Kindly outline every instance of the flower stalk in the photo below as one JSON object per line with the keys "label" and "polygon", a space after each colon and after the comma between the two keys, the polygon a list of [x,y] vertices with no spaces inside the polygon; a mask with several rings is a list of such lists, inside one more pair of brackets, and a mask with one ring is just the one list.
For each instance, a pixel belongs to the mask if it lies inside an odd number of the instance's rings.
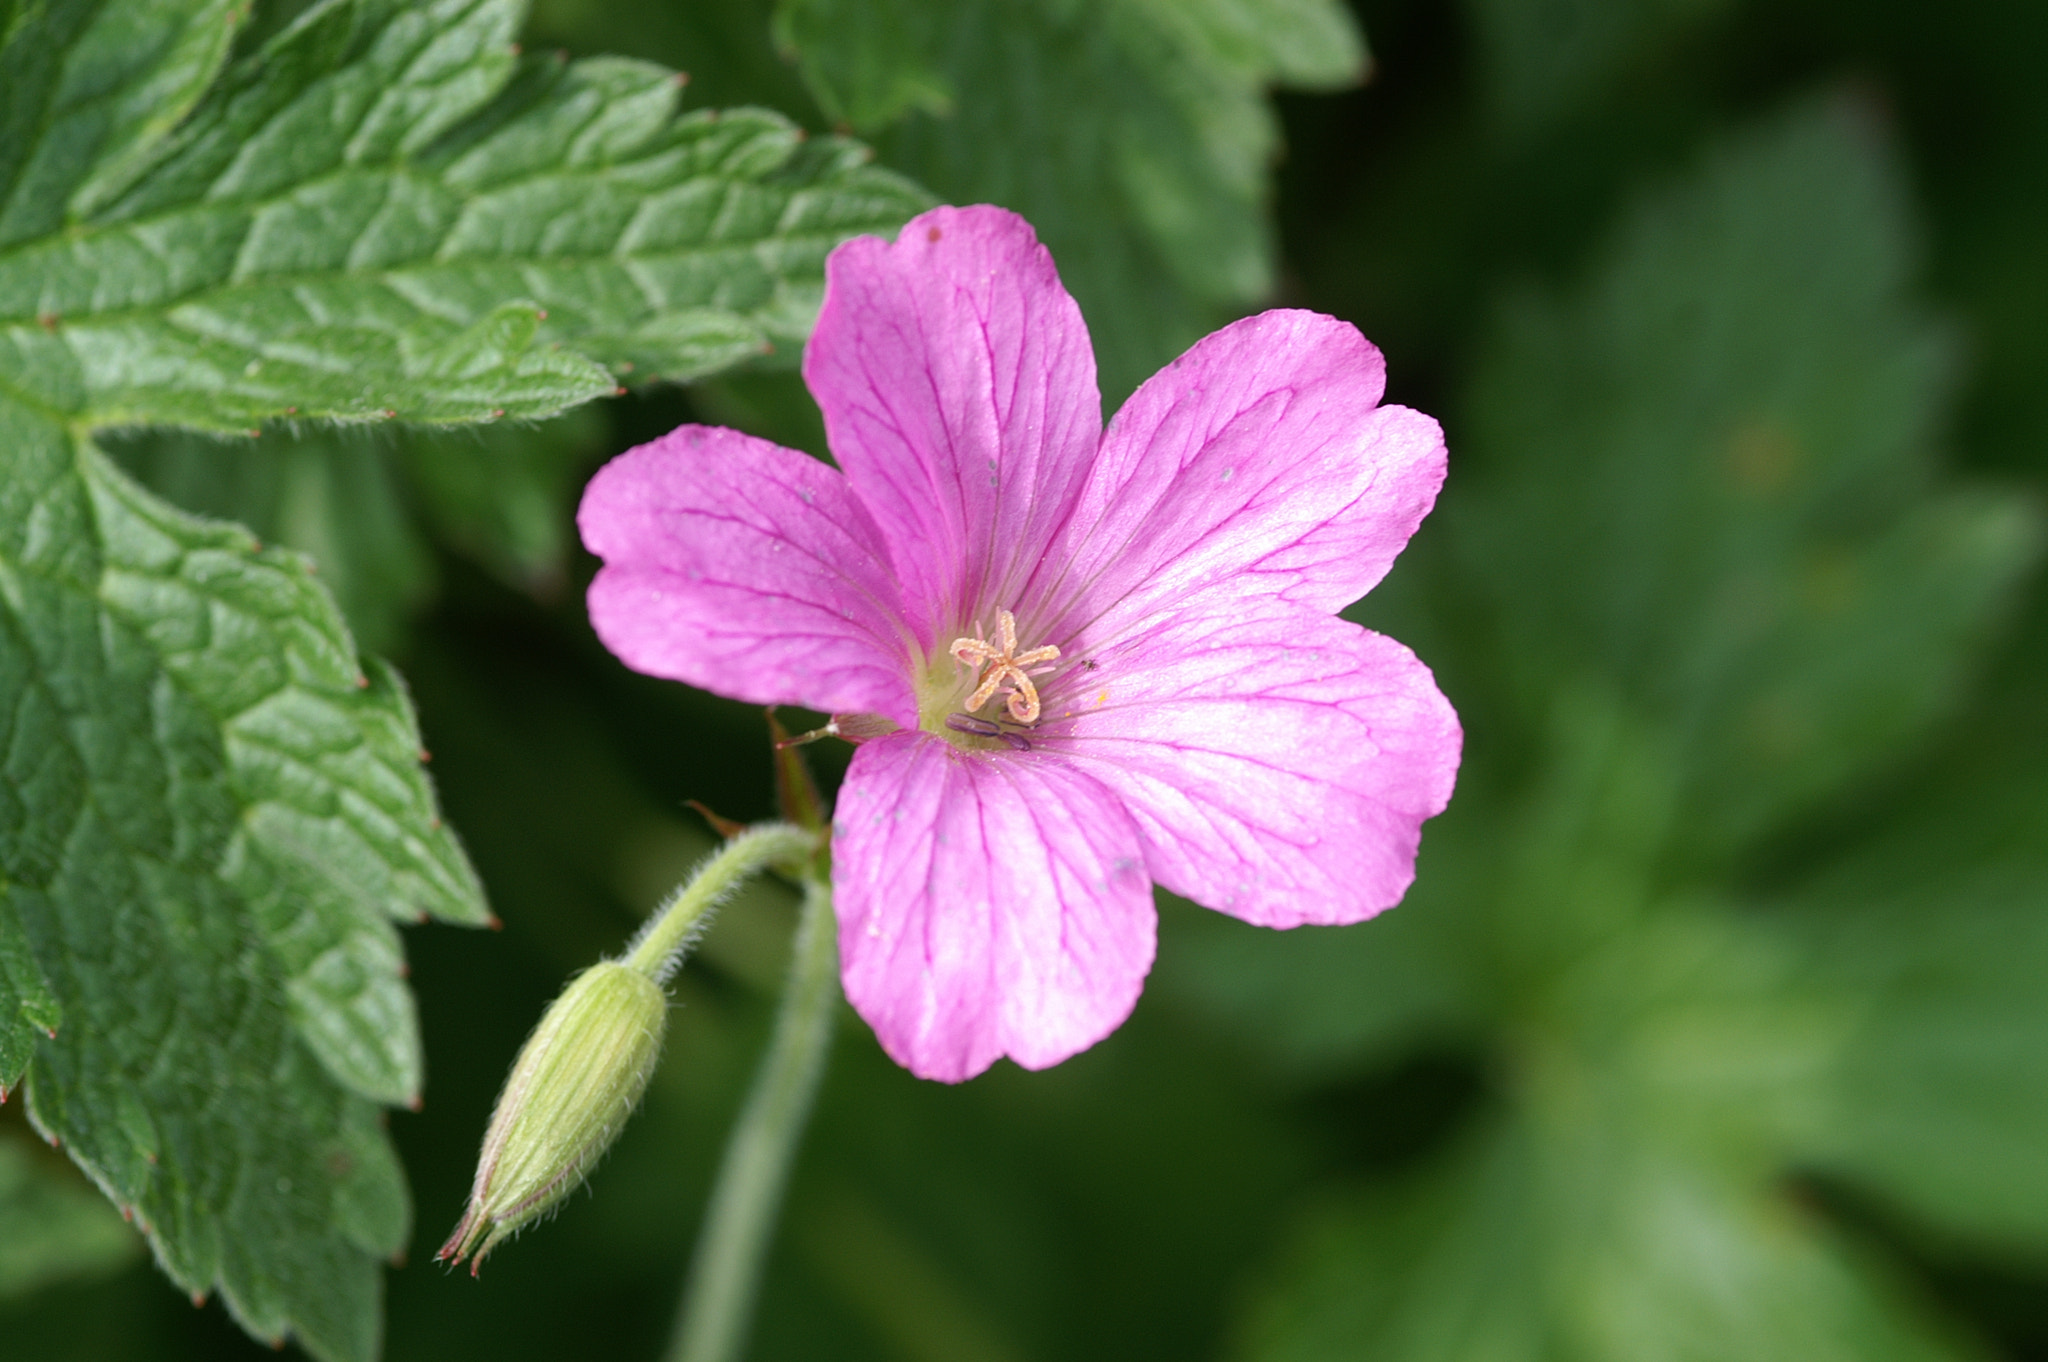
{"label": "flower stalk", "polygon": [[667,899],[649,919],[629,947],[623,963],[657,983],[665,983],[711,920],[712,914],[753,876],[770,867],[796,868],[817,850],[818,836],[790,823],[776,822],[755,826],[732,838]]}
{"label": "flower stalk", "polygon": [[745,1338],[763,1264],[794,1159],[821,1078],[840,995],[837,937],[829,879],[816,871],[806,876],[804,903],[794,945],[790,972],[772,1038],[744,1109],[731,1134],[695,1250],[669,1354],[671,1362],[736,1362]]}

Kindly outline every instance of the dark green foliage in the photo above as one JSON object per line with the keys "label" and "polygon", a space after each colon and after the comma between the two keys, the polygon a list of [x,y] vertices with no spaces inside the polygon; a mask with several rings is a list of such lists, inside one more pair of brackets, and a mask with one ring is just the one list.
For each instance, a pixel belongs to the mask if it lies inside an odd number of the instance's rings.
{"label": "dark green foliage", "polygon": [[[1404,906],[1359,928],[1269,934],[1167,902],[1156,976],[1128,1026],[1067,1066],[944,1089],[907,1078],[848,1020],[796,1181],[751,1354],[758,1362],[1025,1359],[1886,1359],[2048,1358],[2048,709],[2048,621],[2039,572],[2048,219],[2048,19],[2020,0],[1954,6],[1370,0],[1357,9],[1380,60],[1370,85],[1266,106],[1266,85],[1339,86],[1358,68],[1356,25],[1332,5],[701,0],[645,6],[542,0],[526,38],[691,70],[686,105],[761,103],[812,129],[876,130],[884,160],[952,201],[993,198],[1032,215],[1088,311],[1112,399],[1219,316],[1278,298],[1351,318],[1388,351],[1393,397],[1445,418],[1453,466],[1440,511],[1359,616],[1416,646],[1466,719],[1468,763]],[[546,394],[539,363],[637,390],[571,420],[420,431],[352,406],[374,433],[270,422],[256,440],[124,431],[100,437],[117,462],[167,498],[311,553],[356,632],[405,659],[442,794],[506,929],[410,940],[431,1103],[392,1122],[422,1209],[389,1290],[391,1358],[658,1356],[717,1154],[765,1036],[793,912],[772,889],[732,906],[678,982],[669,1059],[589,1195],[493,1259],[479,1283],[419,1269],[458,1215],[504,1065],[564,977],[617,945],[708,842],[685,797],[745,819],[773,809],[758,713],[623,671],[587,634],[570,513],[589,468],[684,419],[719,420],[822,451],[817,417],[790,371],[824,243],[772,279],[773,248],[704,255],[740,294],[649,331],[596,273],[549,265],[534,240],[616,256],[605,177],[703,153],[740,203],[843,185],[892,205],[833,230],[885,229],[924,200],[775,116],[681,114],[664,72],[633,62],[511,58],[501,10],[454,7],[490,90],[453,63],[400,78],[470,111],[434,130],[302,151],[321,177],[493,200],[518,282],[423,317],[364,304],[377,329],[319,332],[426,415],[469,378],[430,375],[436,347],[510,303],[475,379]],[[0,618],[91,619],[94,665],[131,667],[70,710],[66,743],[0,743],[1,1078],[27,1064],[36,1101],[75,1077],[91,1156],[123,1170],[149,1120],[196,1142],[190,1205],[237,1159],[293,1192],[155,1231],[193,1263],[253,1234],[240,1309],[289,1299],[290,1325],[335,1355],[364,1343],[364,1309],[405,1209],[372,1104],[399,1066],[377,1012],[398,960],[371,899],[223,859],[270,824],[241,812],[315,796],[241,741],[214,686],[182,687],[171,623],[274,584],[308,591],[298,558],[156,507],[92,451],[74,413],[103,409],[81,384],[60,412],[7,407],[0,488],[44,446],[79,525],[140,526],[180,546],[176,560],[57,531],[53,512],[0,515]],[[227,7],[127,5],[132,41],[92,43],[112,9],[18,4],[0,24],[43,45],[0,44],[0,120],[45,107],[70,156],[0,137],[0,279],[21,249],[130,233],[148,190],[184,223],[206,203],[148,187],[159,160],[220,184],[202,132],[259,39],[228,48]],[[0,1245],[33,1214],[47,1286],[0,1302],[0,1351],[43,1360],[264,1356],[215,1310],[190,1311],[146,1264],[94,1280],[134,1239],[27,1136],[21,1093],[0,1110]],[[90,870],[95,883],[148,871],[176,893],[89,896],[81,928],[135,915],[144,952],[210,905],[209,933],[114,999],[77,982],[98,957],[49,944],[50,898]],[[250,1064],[192,1113],[191,1056],[227,1053],[173,1029],[161,1072],[103,1017],[160,1003],[188,973]],[[130,841],[42,880],[26,810],[78,767]],[[0,380],[59,391],[72,320],[17,313]],[[376,60],[374,35],[323,10],[299,37],[343,65]],[[198,372],[257,414],[281,410],[242,351]],[[441,236],[371,273],[451,291]],[[639,384],[768,341],[777,353],[681,391]],[[365,1130],[354,1181],[292,1162]],[[362,232],[336,215],[311,234],[346,271]],[[0,690],[45,664],[2,635]],[[175,304],[131,333],[181,355]],[[559,197],[528,215],[482,164]],[[371,690],[308,688],[403,718],[369,667]],[[299,643],[339,637],[325,603],[286,631]],[[1278,258],[1262,215],[1280,125]],[[360,994],[314,966],[328,956],[364,964]],[[84,1073],[89,1041],[134,1082]],[[417,779],[406,731],[384,769]],[[253,676],[267,644],[225,651]],[[255,188],[273,216],[299,191]]]}

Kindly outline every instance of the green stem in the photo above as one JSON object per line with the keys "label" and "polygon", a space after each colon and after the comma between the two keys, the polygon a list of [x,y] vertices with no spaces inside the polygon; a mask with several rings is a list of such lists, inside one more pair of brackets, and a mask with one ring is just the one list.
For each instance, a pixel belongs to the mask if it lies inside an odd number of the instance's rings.
{"label": "green stem", "polygon": [[728,840],[720,850],[704,864],[652,915],[633,943],[623,963],[659,983],[665,982],[680,955],[708,923],[710,913],[750,878],[771,865],[798,863],[815,852],[819,840],[811,833],[788,823],[759,824]]}
{"label": "green stem", "polygon": [[787,984],[772,1039],[747,1102],[730,1137],[697,1244],[669,1355],[671,1362],[738,1362],[764,1261],[794,1155],[802,1135],[823,1070],[839,997],[836,927],[829,883],[815,870],[806,877],[806,893]]}

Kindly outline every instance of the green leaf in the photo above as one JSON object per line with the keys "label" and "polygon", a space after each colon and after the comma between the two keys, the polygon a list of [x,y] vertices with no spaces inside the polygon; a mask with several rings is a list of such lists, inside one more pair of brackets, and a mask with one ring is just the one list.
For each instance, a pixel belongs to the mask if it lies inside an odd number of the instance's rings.
{"label": "green leaf", "polygon": [[1418,1176],[1335,1200],[1301,1218],[1290,1247],[1258,1296],[1235,1356],[1246,1362],[1337,1362],[1366,1356],[1391,1362],[1648,1362],[1940,1362],[1982,1356],[1973,1347],[1939,1336],[1887,1282],[1782,1195],[1733,1190],[1697,1168],[1649,1146],[1509,1123],[1490,1130]]}
{"label": "green leaf", "polygon": [[1090,321],[1106,393],[1116,399],[1212,326],[1220,313],[1261,301],[1272,287],[1274,247],[1265,211],[1279,130],[1263,94],[1272,83],[1324,89],[1357,81],[1364,71],[1363,44],[1343,7],[1328,0],[1117,0],[1085,5],[1066,0],[780,0],[776,29],[827,114],[877,138],[883,158],[954,202],[998,202],[1030,218]]}
{"label": "green leaf", "polygon": [[380,1260],[402,1244],[407,1219],[403,1181],[380,1125],[379,1104],[416,1099],[420,1046],[393,922],[431,915],[471,923],[486,916],[473,872],[435,813],[409,705],[387,668],[363,673],[340,617],[297,553],[259,547],[245,530],[176,513],[135,486],[90,445],[21,405],[0,403],[0,748],[18,755],[0,803],[0,917],[25,938],[63,1014],[56,1036],[38,1043],[26,1083],[31,1116],[147,1231],[165,1272],[194,1293],[219,1287],[239,1321],[262,1338],[294,1333],[319,1357],[363,1359],[375,1353]]}
{"label": "green leaf", "polygon": [[102,1273],[127,1263],[140,1248],[136,1237],[113,1210],[56,1157],[9,1136],[0,1136],[0,1301],[61,1280]]}
{"label": "green leaf", "polygon": [[[40,1039],[53,1037],[62,1020],[62,1009],[34,957],[30,944],[17,918],[7,909],[8,885],[0,879],[0,1102],[20,1080]],[[0,798],[14,804],[15,781],[27,784],[34,778],[34,759],[22,753],[9,763],[5,783],[0,785]],[[12,824],[14,811],[0,803],[0,812],[9,815],[0,827]]]}
{"label": "green leaf", "polygon": [[1888,763],[1946,707],[2040,545],[2039,515],[2013,497],[1936,485],[1928,452],[1948,387],[1948,343],[1906,299],[1911,246],[1895,168],[1851,108],[1805,107],[1716,156],[1698,180],[1646,202],[1580,291],[1513,309],[1475,384],[1465,449],[1494,466],[1485,492],[1450,508],[1466,562],[1498,601],[1529,694],[1548,695],[1557,675],[1598,674],[1669,731],[1688,770],[1687,827],[1698,848],[1713,853],[1741,844]]}
{"label": "green leaf", "polygon": [[148,488],[184,509],[245,525],[263,542],[281,544],[311,556],[321,582],[337,601],[358,645],[366,652],[388,652],[400,641],[409,618],[435,585],[431,552],[408,505],[397,448],[388,434],[324,429],[293,438],[228,441],[185,432],[159,431],[107,441],[107,452]]}
{"label": "green leaf", "polygon": [[243,0],[90,0],[25,6],[10,14],[0,51],[0,183],[0,247],[52,233],[130,183],[157,141],[189,112],[214,78],[249,7]]}
{"label": "green leaf", "polygon": [[[675,115],[680,88],[672,73],[641,62],[514,57],[520,7],[511,0],[441,0],[421,7],[392,0],[328,0],[230,70],[119,192],[74,197],[62,219],[0,251],[0,375],[26,401],[91,424],[158,422],[233,432],[279,416],[442,423],[546,414],[614,390],[614,370],[637,379],[691,377],[801,341],[817,308],[823,256],[846,235],[893,228],[924,203],[903,181],[864,165],[865,149],[834,139],[807,140],[784,119],[761,111]],[[24,108],[11,129],[26,138],[50,109]]]}
{"label": "green leaf", "polygon": [[2037,1262],[2048,1233],[2048,1170],[2039,1154],[2048,1143],[2048,1018],[2040,983],[2048,974],[2048,779],[2039,768],[2040,722],[1994,725],[2006,750],[1991,760],[1949,761],[1850,855],[1794,891],[1787,906],[1810,945],[1814,978],[1863,999],[1862,1018],[1832,1078],[1833,1116],[1802,1151],[1806,1162],[1845,1177],[1926,1226]]}

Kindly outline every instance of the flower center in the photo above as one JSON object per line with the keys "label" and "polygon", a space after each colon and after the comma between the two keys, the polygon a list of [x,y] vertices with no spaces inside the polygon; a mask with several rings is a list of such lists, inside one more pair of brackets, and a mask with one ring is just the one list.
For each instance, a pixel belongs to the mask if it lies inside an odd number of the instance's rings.
{"label": "flower center", "polygon": [[962,705],[969,716],[989,702],[1000,688],[1006,688],[1006,708],[1013,722],[1027,725],[1035,723],[1040,713],[1040,700],[1030,674],[1059,659],[1060,649],[1049,644],[1019,654],[1014,615],[1007,609],[997,610],[997,638],[992,642],[981,637],[978,621],[975,636],[956,638],[949,649],[952,656],[963,664],[977,668],[980,682]]}
{"label": "flower center", "polygon": [[978,620],[973,635],[955,638],[944,653],[932,658],[917,684],[921,729],[962,748],[975,751],[1028,750],[1032,743],[1026,732],[1039,721],[1042,706],[1037,681],[1061,656],[1060,649],[1051,645],[1028,649],[1020,647],[1016,619],[1009,609],[998,610],[992,637],[985,634]]}

